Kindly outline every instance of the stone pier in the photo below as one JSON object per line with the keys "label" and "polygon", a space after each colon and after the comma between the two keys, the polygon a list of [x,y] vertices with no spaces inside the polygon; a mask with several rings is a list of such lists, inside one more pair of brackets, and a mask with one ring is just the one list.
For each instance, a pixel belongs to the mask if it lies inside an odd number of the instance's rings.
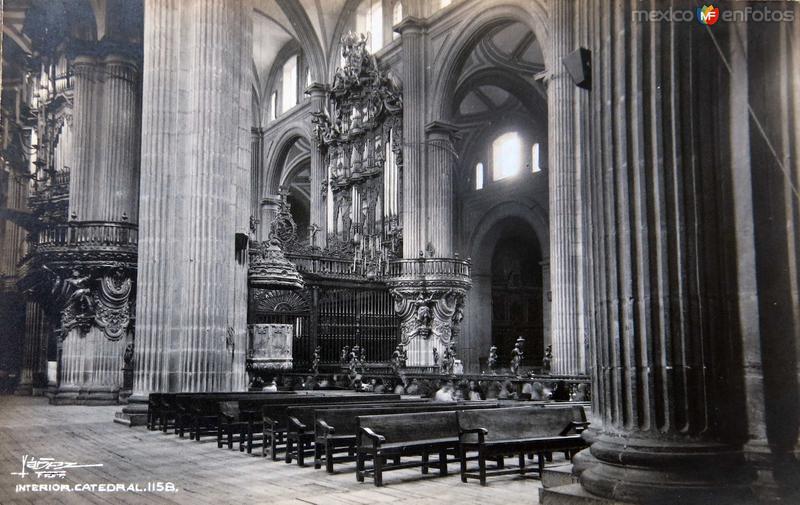
{"label": "stone pier", "polygon": [[252,32],[251,7],[247,0],[156,0],[145,3],[142,165],[137,320],[133,400],[141,400],[153,391],[211,391],[240,390],[245,388],[246,312],[246,250],[236,249],[236,233],[248,234],[251,135],[249,78]]}
{"label": "stone pier", "polygon": [[551,292],[551,316],[550,337],[553,351],[552,372],[568,376],[587,372],[579,356],[583,345],[582,333],[579,325],[579,270],[580,260],[577,249],[578,231],[578,219],[576,195],[576,181],[577,169],[575,103],[578,91],[562,63],[562,58],[575,49],[573,27],[575,5],[571,2],[552,2],[552,65],[547,88],[548,95],[549,207],[550,258],[549,269]]}
{"label": "stone pier", "polygon": [[99,43],[86,54],[76,57],[74,64],[75,79],[74,96],[74,166],[71,170],[69,212],[69,240],[63,245],[70,248],[63,256],[50,256],[48,262],[52,268],[60,267],[56,290],[62,290],[74,297],[85,291],[79,298],[61,299],[61,327],[59,388],[53,400],[57,403],[80,403],[111,404],[117,402],[122,383],[125,348],[132,343],[133,331],[128,325],[133,292],[132,279],[135,274],[131,258],[135,258],[135,226],[138,214],[139,144],[139,67],[134,50],[119,44]]}

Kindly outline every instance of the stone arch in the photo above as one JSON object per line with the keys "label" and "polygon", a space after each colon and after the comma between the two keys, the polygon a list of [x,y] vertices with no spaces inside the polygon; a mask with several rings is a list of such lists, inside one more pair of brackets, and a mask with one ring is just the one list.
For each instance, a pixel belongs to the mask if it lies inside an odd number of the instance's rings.
{"label": "stone arch", "polygon": [[289,151],[298,139],[302,138],[310,142],[310,140],[307,130],[301,121],[296,124],[292,124],[288,126],[282,131],[273,145],[274,147],[269,155],[265,165],[267,173],[265,179],[265,185],[262,195],[277,195],[281,184],[284,180],[284,162]]}
{"label": "stone arch", "polygon": [[[522,222],[532,231],[539,246],[543,260],[547,260],[549,252],[549,238],[546,212],[538,203],[531,201],[511,200],[497,204],[486,213],[469,237],[468,253],[472,261],[472,287],[466,298],[465,318],[462,323],[462,337],[465,345],[461,346],[466,369],[471,373],[479,373],[480,358],[486,358],[492,341],[492,311],[491,304],[486,302],[492,298],[492,258],[494,249],[501,237],[500,224],[510,219]],[[548,315],[546,310],[543,315],[543,324],[548,325]],[[549,289],[546,285],[545,292]]]}
{"label": "stone arch", "polygon": [[[547,103],[545,99],[536,93],[530,93],[533,89],[532,85],[517,74],[505,69],[492,67],[488,68],[482,68],[471,73],[458,84],[451,94],[452,98],[448,101],[450,105],[446,116],[451,119],[456,115],[454,110],[461,102],[467,93],[476,87],[483,85],[492,85],[507,91],[523,104],[531,113],[541,114],[545,124],[547,117]],[[536,120],[535,122],[542,123],[542,121]]]}
{"label": "stone arch", "polygon": [[[517,21],[526,24],[534,34],[543,52],[546,68],[551,68],[550,59],[550,51],[548,45],[549,37],[547,9],[541,1],[532,2],[510,1],[508,3],[480,11],[473,17],[454,30],[457,36],[446,42],[436,57],[433,67],[440,69],[431,88],[433,101],[431,109],[433,117],[449,121],[452,108],[453,94],[457,86],[459,75],[458,71],[479,40],[490,32],[494,27],[507,22]],[[481,6],[476,5],[476,11]]]}
{"label": "stone arch", "polygon": [[[271,98],[272,94],[276,89],[276,83],[277,83],[284,65],[290,57],[303,52],[303,49],[296,39],[292,39],[281,47],[272,64],[269,72],[264,80],[262,89],[260,93],[262,97],[261,104],[263,117],[268,118],[272,117],[271,105],[272,107]],[[302,78],[298,72],[298,79]],[[279,119],[280,115],[276,114]]]}
{"label": "stone arch", "polygon": [[518,218],[528,224],[534,232],[541,249],[542,257],[546,259],[549,255],[549,232],[547,211],[536,201],[509,200],[499,203],[490,209],[483,217],[470,235],[468,242],[469,246],[468,255],[472,260],[472,271],[481,274],[487,273],[491,266],[491,259],[480,254],[487,243],[495,243],[499,232],[496,226],[508,217]]}
{"label": "stone arch", "polygon": [[297,39],[309,63],[312,82],[323,82],[326,76],[326,57],[321,43],[312,24],[308,18],[307,14],[301,3],[293,0],[276,0],[278,4],[289,20],[296,34]]}

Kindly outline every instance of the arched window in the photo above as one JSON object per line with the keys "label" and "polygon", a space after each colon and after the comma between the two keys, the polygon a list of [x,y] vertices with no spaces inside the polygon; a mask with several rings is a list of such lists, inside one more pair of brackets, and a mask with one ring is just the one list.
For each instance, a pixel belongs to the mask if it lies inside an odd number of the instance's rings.
{"label": "arched window", "polygon": [[533,173],[537,173],[541,171],[540,158],[540,143],[534,143],[531,148],[531,170]]}
{"label": "arched window", "polygon": [[298,68],[298,59],[297,55],[294,55],[285,62],[282,68],[282,107],[281,112],[287,111],[297,104]]}
{"label": "arched window", "polygon": [[273,120],[277,119],[278,113],[278,92],[274,90],[271,96],[271,108],[270,115],[272,120]]}
{"label": "arched window", "polygon": [[523,157],[522,140],[517,132],[508,132],[496,138],[492,145],[492,180],[497,181],[518,174],[522,168],[523,162]]}
{"label": "arched window", "polygon": [[475,189],[478,190],[483,189],[484,185],[484,164],[480,162],[475,165]]}
{"label": "arched window", "polygon": [[[396,0],[393,8],[392,15],[392,26],[396,26],[402,21],[403,17],[403,9],[401,0]],[[393,36],[394,39],[400,37],[400,33],[394,31]]]}
{"label": "arched window", "polygon": [[357,9],[356,22],[356,33],[369,34],[367,46],[370,52],[375,53],[383,47],[383,21],[382,0],[364,0]]}

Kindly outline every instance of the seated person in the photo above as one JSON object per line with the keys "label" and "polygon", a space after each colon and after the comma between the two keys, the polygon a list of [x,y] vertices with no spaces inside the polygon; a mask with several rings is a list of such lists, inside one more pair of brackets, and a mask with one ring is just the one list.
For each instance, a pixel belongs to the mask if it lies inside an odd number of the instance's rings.
{"label": "seated person", "polygon": [[487,387],[485,397],[487,399],[498,399],[501,389],[501,384],[497,381],[492,381]]}
{"label": "seated person", "polygon": [[542,401],[547,399],[547,396],[545,392],[544,387],[540,382],[534,382],[531,386],[531,400],[536,401]]}
{"label": "seated person", "polygon": [[468,400],[473,401],[482,400],[481,394],[479,390],[477,385],[474,380],[470,380],[468,387]]}
{"label": "seated person", "polygon": [[440,389],[436,391],[434,398],[434,402],[455,402],[456,400],[454,392],[454,388],[452,382],[447,381]]}
{"label": "seated person", "polygon": [[265,386],[264,386],[262,390],[268,392],[277,392],[278,390],[277,384],[274,378],[273,378],[269,384]]}
{"label": "seated person", "polygon": [[565,381],[558,381],[552,395],[552,399],[556,401],[570,401],[570,391],[568,386]]}

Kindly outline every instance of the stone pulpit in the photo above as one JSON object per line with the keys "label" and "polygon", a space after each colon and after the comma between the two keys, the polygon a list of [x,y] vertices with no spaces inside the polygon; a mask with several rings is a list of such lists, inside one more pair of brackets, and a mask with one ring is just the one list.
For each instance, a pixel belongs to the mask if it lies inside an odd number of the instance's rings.
{"label": "stone pulpit", "polygon": [[293,326],[288,324],[250,324],[248,348],[248,368],[255,371],[264,370],[292,370],[292,354]]}

